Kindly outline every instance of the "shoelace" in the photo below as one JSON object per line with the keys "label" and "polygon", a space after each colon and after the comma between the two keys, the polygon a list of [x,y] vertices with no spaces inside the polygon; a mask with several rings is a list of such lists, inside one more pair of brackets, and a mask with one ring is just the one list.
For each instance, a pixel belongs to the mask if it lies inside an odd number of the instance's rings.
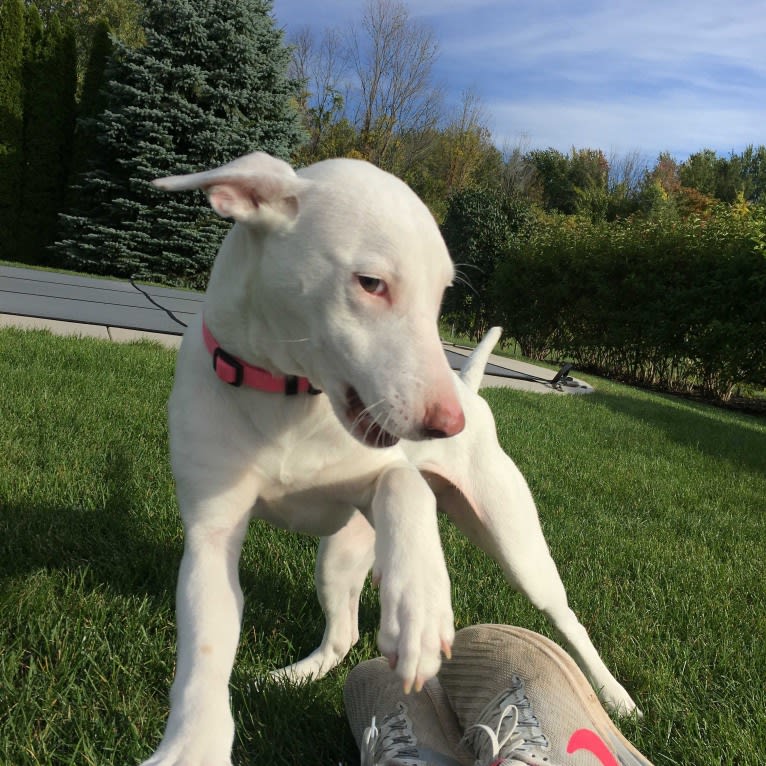
{"label": "shoelace", "polygon": [[[463,742],[477,757],[474,765],[481,766],[502,763],[509,758],[549,748],[549,743],[542,731],[525,692],[523,679],[514,675],[511,679],[511,687],[498,694],[485,708],[479,716],[479,721],[466,730],[463,737]],[[490,724],[496,721],[494,729]]]}
{"label": "shoelace", "polygon": [[364,730],[361,752],[361,766],[376,766],[394,758],[401,759],[412,759],[414,763],[419,761],[419,752],[417,746],[417,740],[413,732],[411,722],[407,715],[407,710],[405,705],[399,701],[396,710],[385,716],[379,730],[376,724],[376,716],[372,718],[371,725]]}

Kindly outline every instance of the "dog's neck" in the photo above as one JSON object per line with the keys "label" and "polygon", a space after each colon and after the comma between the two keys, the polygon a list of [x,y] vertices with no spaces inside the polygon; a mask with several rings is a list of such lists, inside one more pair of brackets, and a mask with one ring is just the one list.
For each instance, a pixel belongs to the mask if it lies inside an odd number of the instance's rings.
{"label": "dog's neck", "polygon": [[203,316],[202,323],[202,331],[203,341],[213,360],[213,368],[217,376],[223,381],[236,387],[244,386],[268,393],[276,393],[285,395],[310,394],[314,395],[322,392],[313,386],[307,378],[293,376],[273,375],[264,369],[249,364],[243,360],[228,353],[216,340],[206,323]]}
{"label": "dog's neck", "polygon": [[256,263],[260,255],[258,238],[240,224],[235,224],[227,236],[214,263],[206,293],[204,311],[205,323],[220,346],[249,365],[261,368],[276,376],[307,376],[300,363],[300,348],[304,339],[285,338],[276,330],[270,312],[275,311],[269,296],[263,295],[263,284],[258,278]]}

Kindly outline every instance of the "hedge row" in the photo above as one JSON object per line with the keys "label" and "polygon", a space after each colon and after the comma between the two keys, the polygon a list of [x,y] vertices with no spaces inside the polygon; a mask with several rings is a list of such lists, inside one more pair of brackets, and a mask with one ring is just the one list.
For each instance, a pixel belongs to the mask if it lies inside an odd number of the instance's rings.
{"label": "hedge row", "polygon": [[720,206],[709,219],[668,217],[664,219],[595,224],[564,217],[534,229],[528,238],[514,238],[506,258],[498,265],[493,282],[497,318],[529,357],[569,359],[578,367],[632,382],[676,391],[697,389],[726,401],[737,384],[765,385],[766,379],[766,210]]}

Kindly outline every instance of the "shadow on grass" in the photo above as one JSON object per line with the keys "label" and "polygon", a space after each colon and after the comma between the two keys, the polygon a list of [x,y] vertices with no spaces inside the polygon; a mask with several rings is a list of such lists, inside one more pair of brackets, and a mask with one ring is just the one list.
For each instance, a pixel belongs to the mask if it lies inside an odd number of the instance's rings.
{"label": "shadow on grass", "polygon": [[[89,509],[65,502],[13,501],[0,505],[0,582],[22,578],[44,569],[52,573],[81,571],[85,587],[107,587],[112,594],[149,596],[158,609],[172,609],[179,565],[183,550],[183,528],[175,506],[146,510],[139,499],[147,487],[138,485],[134,464],[124,450],[112,449],[104,476],[103,506]],[[312,575],[316,545],[311,539],[275,530],[262,522],[252,522],[240,568],[240,581],[245,597],[244,641],[248,632],[289,663],[312,651],[322,638],[324,619],[314,591]],[[359,616],[368,629],[378,618],[364,602]]]}
{"label": "shadow on grass", "polygon": [[[236,752],[243,761],[291,764],[300,762],[302,756],[318,763],[356,762],[356,749],[343,713],[341,689],[350,662],[321,681],[297,687],[268,682],[258,690],[253,683],[272,669],[308,654],[320,642],[325,622],[313,589],[314,540],[274,530],[263,522],[252,523],[240,568],[240,580],[245,596],[245,612],[240,649],[232,678],[232,706],[237,722]],[[101,507],[80,507],[70,502],[20,501],[0,504],[0,593],[26,598],[38,572],[76,584],[83,594],[106,593],[118,597],[106,606],[109,620],[124,622],[124,608],[133,608],[133,595],[141,603],[146,597],[159,622],[171,623],[177,571],[183,548],[182,526],[174,506],[147,509],[141,496],[146,494],[146,477],[141,475],[142,463],[133,461],[129,452],[112,447],[105,465]],[[152,698],[164,717],[175,649],[169,633],[164,639],[168,645],[137,649],[144,674],[153,668]],[[158,743],[164,720],[155,717],[150,727],[143,726],[137,748],[145,755]],[[368,589],[361,610],[362,630],[373,636],[378,614]],[[111,706],[108,714],[131,744],[136,738],[134,726]],[[26,647],[39,643],[32,625],[28,634],[22,624],[19,639]],[[65,607],[49,598],[38,606],[53,613]],[[94,678],[80,677],[75,686],[85,695]],[[85,627],[89,615],[71,614],[71,622]],[[67,729],[57,747],[71,746]],[[73,629],[78,641],[86,633],[84,627]],[[86,739],[98,737],[95,728],[86,732]],[[115,668],[125,650],[116,650]],[[4,608],[15,608],[9,597]],[[153,659],[155,649],[163,660]]]}
{"label": "shadow on grass", "polygon": [[766,474],[766,420],[751,416],[727,413],[707,405],[698,404],[667,396],[658,395],[646,400],[598,391],[592,395],[584,398],[585,403],[597,407],[603,407],[617,414],[625,415],[645,423],[665,434],[671,440],[684,447],[691,447],[715,459],[728,461],[739,467],[760,474]]}
{"label": "shadow on grass", "polygon": [[88,571],[88,580],[108,586],[118,593],[160,596],[166,594],[181,555],[180,528],[176,539],[161,535],[150,539],[151,524],[136,511],[135,488],[130,461],[126,454],[118,452],[110,456],[104,480],[104,505],[98,508],[86,508],[66,502],[25,500],[7,505],[0,512],[5,552],[0,563],[0,572],[6,577],[16,577],[42,569],[50,571],[84,569]]}

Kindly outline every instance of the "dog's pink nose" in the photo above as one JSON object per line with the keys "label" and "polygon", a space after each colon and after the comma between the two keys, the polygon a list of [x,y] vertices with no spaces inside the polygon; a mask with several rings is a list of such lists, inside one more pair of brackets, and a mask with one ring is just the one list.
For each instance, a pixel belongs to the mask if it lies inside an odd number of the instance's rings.
{"label": "dog's pink nose", "polygon": [[427,438],[447,438],[458,434],[465,428],[465,417],[462,408],[458,402],[452,403],[437,402],[427,409],[423,423],[424,433]]}

